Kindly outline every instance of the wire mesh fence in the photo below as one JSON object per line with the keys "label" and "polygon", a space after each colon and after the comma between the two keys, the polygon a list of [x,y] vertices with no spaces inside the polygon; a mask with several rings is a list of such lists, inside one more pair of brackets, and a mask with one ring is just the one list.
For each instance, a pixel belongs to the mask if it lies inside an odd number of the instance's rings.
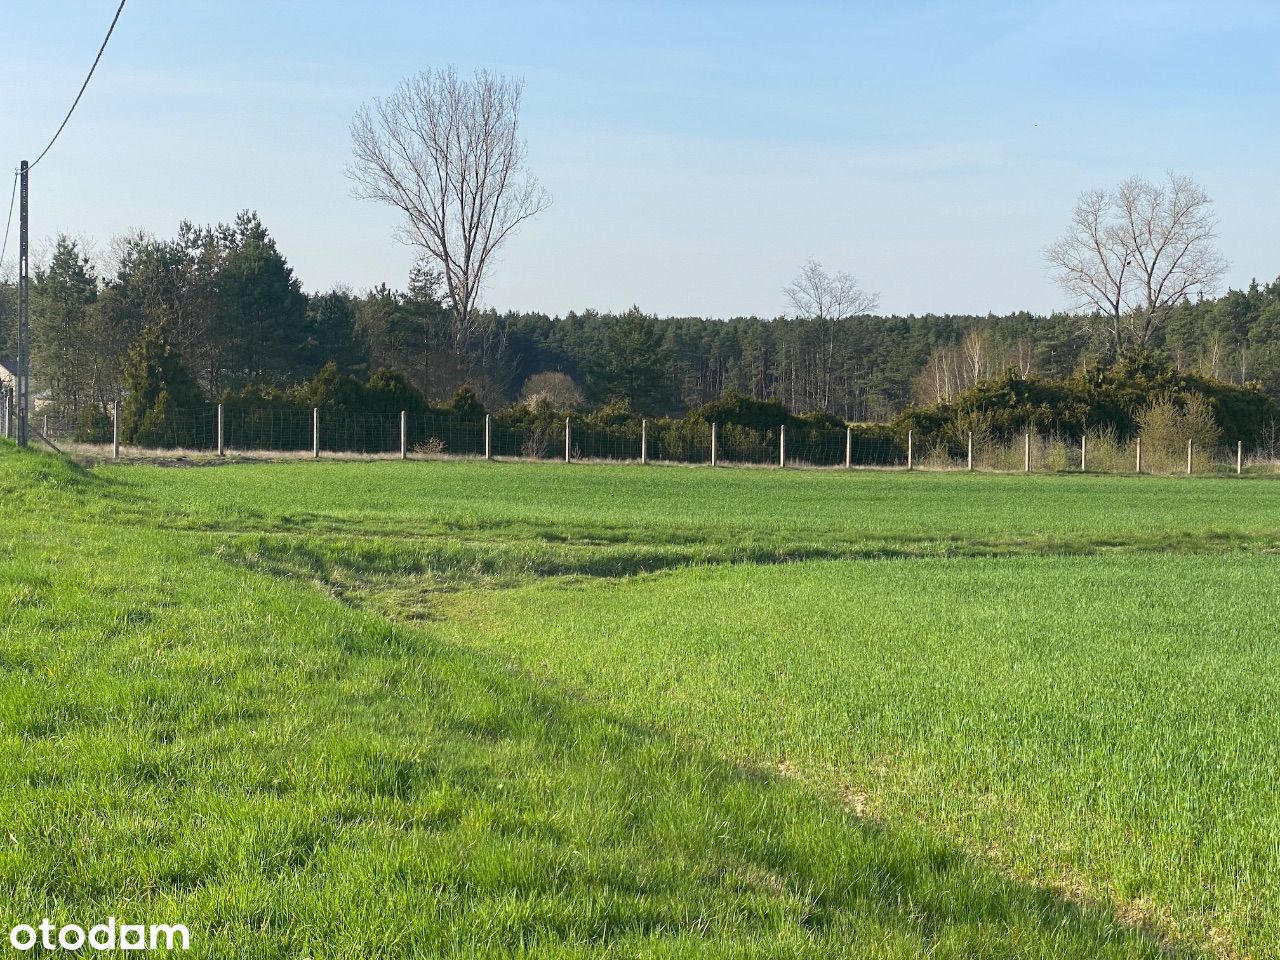
{"label": "wire mesh fence", "polygon": [[[313,449],[313,414],[307,410],[229,409],[224,412],[224,449],[250,451],[272,451],[289,452],[305,451]],[[215,429],[212,441],[205,444],[204,448],[216,447],[216,411],[215,407]]]}
{"label": "wire mesh fence", "polygon": [[[690,465],[801,467],[805,468],[906,468],[916,470],[1193,474],[1275,472],[1279,451],[1237,443],[1166,437],[1119,439],[1107,432],[1075,439],[1037,433],[1005,440],[972,435],[918,444],[910,431],[903,437],[891,436],[884,430],[795,423],[770,429],[687,420],[625,418],[603,424],[588,417],[521,419],[501,416],[397,413],[369,414],[320,409],[238,408],[209,405],[150,418],[117,441],[120,449],[132,459],[176,454],[251,456],[340,456],[671,463]],[[31,426],[39,435],[64,446],[114,454],[118,435],[113,418],[90,423],[37,414]]]}

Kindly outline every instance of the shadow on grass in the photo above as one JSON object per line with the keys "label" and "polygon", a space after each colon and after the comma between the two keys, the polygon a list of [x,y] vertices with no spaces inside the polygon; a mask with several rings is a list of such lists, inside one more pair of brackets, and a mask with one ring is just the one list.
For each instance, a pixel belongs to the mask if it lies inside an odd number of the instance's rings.
{"label": "shadow on grass", "polygon": [[406,619],[430,618],[430,599],[433,594],[477,587],[496,588],[512,587],[547,578],[617,579],[693,566],[744,564],[783,564],[810,561],[996,557],[1009,556],[1090,556],[1117,553],[1224,553],[1236,551],[1275,551],[1280,543],[1273,538],[1225,532],[1171,533],[1117,537],[1099,535],[1072,539],[1057,538],[930,536],[867,537],[847,542],[820,543],[765,537],[726,537],[722,531],[709,531],[705,540],[653,541],[642,531],[633,531],[630,539],[606,540],[590,537],[512,539],[499,533],[486,538],[355,533],[323,533],[290,530],[268,533],[236,534],[217,540],[217,553],[226,561],[275,576],[309,581],[353,602],[382,598],[378,606],[389,613],[400,607]]}

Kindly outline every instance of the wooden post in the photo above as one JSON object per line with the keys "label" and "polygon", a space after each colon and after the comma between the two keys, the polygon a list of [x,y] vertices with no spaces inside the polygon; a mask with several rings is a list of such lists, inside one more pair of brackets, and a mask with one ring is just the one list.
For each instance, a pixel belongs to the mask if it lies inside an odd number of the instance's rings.
{"label": "wooden post", "polygon": [[648,460],[648,420],[643,418],[642,423],[641,446],[641,464],[647,464]]}
{"label": "wooden post", "polygon": [[1029,473],[1031,470],[1031,435],[1029,432],[1024,435],[1024,472]]}
{"label": "wooden post", "polygon": [[113,427],[113,459],[118,460],[120,457],[120,404],[118,399],[113,404],[113,411],[112,415]]}
{"label": "wooden post", "polygon": [[407,411],[401,411],[400,416],[400,459],[407,460],[408,447],[407,446]]}
{"label": "wooden post", "polygon": [[1191,475],[1193,471],[1193,440],[1188,437],[1187,446],[1187,462],[1186,471],[1188,475]]}
{"label": "wooden post", "polygon": [[779,467],[786,467],[786,429],[785,424],[780,425],[779,440]]}
{"label": "wooden post", "polygon": [[313,458],[319,459],[320,454],[319,425],[319,410],[317,406],[313,410]]}
{"label": "wooden post", "polygon": [[43,414],[42,423],[42,435],[47,439],[49,435],[48,424],[48,416]]}
{"label": "wooden post", "polygon": [[565,445],[564,458],[566,463],[571,462],[571,433],[570,418],[566,416],[565,425]]}
{"label": "wooden post", "polygon": [[1238,476],[1242,475],[1243,459],[1243,442],[1238,440],[1237,447],[1236,470]]}
{"label": "wooden post", "polygon": [[907,449],[907,470],[909,471],[913,469],[913,430],[908,430]]}
{"label": "wooden post", "polygon": [[1136,440],[1136,472],[1140,474],[1142,471],[1142,441],[1140,435]]}
{"label": "wooden post", "polygon": [[972,431],[969,431],[967,441],[967,470],[972,472],[974,468],[973,457],[973,435]]}
{"label": "wooden post", "polygon": [[1081,472],[1086,472],[1087,468],[1087,435],[1082,432],[1081,443],[1081,455],[1080,468]]}
{"label": "wooden post", "polygon": [[852,464],[852,460],[851,456],[852,452],[852,428],[847,426],[846,431],[845,468],[851,468]]}
{"label": "wooden post", "polygon": [[492,460],[492,445],[491,440],[492,436],[491,421],[491,415],[486,413],[484,424],[484,455],[486,460]]}
{"label": "wooden post", "polygon": [[718,443],[718,424],[714,422],[711,425],[711,437],[710,460],[710,464],[713,468],[717,465]]}
{"label": "wooden post", "polygon": [[223,404],[218,402],[216,417],[216,444],[218,456],[225,456],[224,412]]}

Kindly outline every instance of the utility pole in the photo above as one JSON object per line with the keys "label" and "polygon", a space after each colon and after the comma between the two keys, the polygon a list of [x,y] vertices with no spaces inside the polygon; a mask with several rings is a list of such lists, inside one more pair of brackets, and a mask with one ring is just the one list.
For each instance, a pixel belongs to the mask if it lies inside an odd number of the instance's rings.
{"label": "utility pole", "polygon": [[28,239],[29,233],[28,200],[28,162],[24,160],[20,165],[20,198],[19,273],[18,284],[19,290],[17,380],[16,386],[17,440],[19,446],[26,447],[28,436],[30,332],[29,327],[29,262]]}

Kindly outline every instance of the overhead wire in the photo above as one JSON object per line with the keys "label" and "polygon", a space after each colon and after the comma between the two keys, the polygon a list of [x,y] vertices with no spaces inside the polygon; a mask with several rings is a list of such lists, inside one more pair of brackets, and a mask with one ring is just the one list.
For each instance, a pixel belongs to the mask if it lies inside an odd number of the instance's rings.
{"label": "overhead wire", "polygon": [[41,152],[34,162],[30,163],[28,169],[35,168],[49,151],[62,133],[81,99],[99,63],[123,10],[126,0],[121,0],[114,17],[95,58],[82,85],[65,117],[50,141]]}

